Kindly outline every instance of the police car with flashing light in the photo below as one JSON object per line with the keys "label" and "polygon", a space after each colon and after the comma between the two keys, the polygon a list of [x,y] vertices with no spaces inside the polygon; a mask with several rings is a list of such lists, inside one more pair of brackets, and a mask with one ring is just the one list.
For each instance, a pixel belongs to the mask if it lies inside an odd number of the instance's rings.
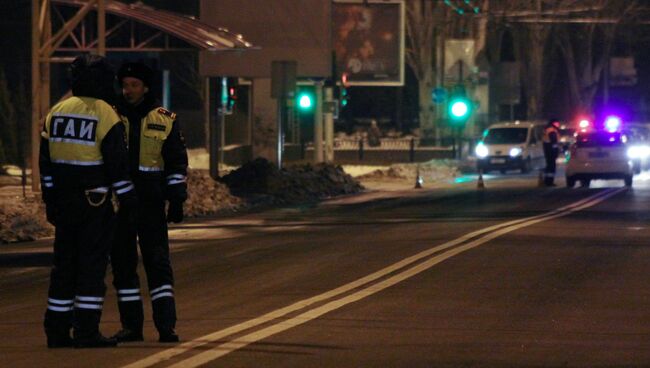
{"label": "police car with flashing light", "polygon": [[512,169],[517,169],[524,173],[536,168],[543,168],[544,158],[542,140],[544,129],[544,123],[520,121],[493,124],[485,130],[482,138],[478,143],[475,149],[477,160],[477,169],[486,173],[492,170],[498,170],[502,173]]}
{"label": "police car with flashing light", "polygon": [[634,174],[630,148],[627,144],[627,136],[621,132],[620,127],[621,123],[619,118],[611,117],[606,120],[605,129],[583,129],[577,134],[575,142],[570,148],[568,159],[565,170],[567,187],[572,188],[579,181],[582,187],[588,187],[592,179],[620,179],[624,181],[625,186],[631,187]]}

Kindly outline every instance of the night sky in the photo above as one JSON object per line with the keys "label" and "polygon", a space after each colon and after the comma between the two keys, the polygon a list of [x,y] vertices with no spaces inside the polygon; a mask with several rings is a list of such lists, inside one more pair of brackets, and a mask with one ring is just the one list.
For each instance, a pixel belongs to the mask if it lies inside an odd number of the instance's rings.
{"label": "night sky", "polygon": [[[29,91],[30,67],[30,24],[31,0],[0,0],[0,5],[3,10],[3,18],[0,22],[0,65],[6,74],[11,89],[15,89],[19,83],[24,83]],[[615,56],[635,55],[638,78],[637,86],[625,88],[612,88],[610,92],[610,101],[631,111],[634,120],[644,120],[649,118],[647,111],[638,111],[639,102],[642,97],[647,101],[650,84],[650,47],[644,46],[650,43],[649,39],[638,39],[638,35],[644,35],[644,30],[628,28],[624,29],[614,51]],[[358,88],[350,88],[350,103],[341,115],[345,118],[350,119],[362,117],[384,117],[393,120],[397,114],[394,102],[398,92],[395,87],[375,88]],[[550,95],[545,108],[546,115],[551,115],[566,119],[571,117],[570,107],[566,103],[568,95],[563,88],[566,73],[560,72],[555,80],[554,91]],[[405,130],[414,125],[413,120],[417,118],[417,92],[416,81],[407,66],[407,86],[400,88],[402,95],[402,105],[401,114],[405,122],[404,126]],[[160,8],[195,15],[199,13],[199,1],[151,0],[144,3]],[[53,70],[53,81],[64,79],[62,73]],[[176,101],[188,107],[197,105],[191,102]],[[603,100],[598,93],[597,101]],[[561,63],[561,59],[556,58],[555,62]]]}

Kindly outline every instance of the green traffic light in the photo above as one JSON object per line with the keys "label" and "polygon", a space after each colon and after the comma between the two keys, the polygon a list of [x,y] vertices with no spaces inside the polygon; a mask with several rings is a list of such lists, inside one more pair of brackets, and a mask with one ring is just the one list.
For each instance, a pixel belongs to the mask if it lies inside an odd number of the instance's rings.
{"label": "green traffic light", "polygon": [[452,116],[459,118],[465,117],[468,114],[469,110],[468,104],[464,101],[454,101],[451,106],[451,110]]}
{"label": "green traffic light", "polygon": [[312,97],[310,94],[306,93],[302,93],[298,95],[298,105],[301,109],[306,110],[310,110],[313,106],[313,102]]}
{"label": "green traffic light", "polygon": [[449,115],[451,119],[456,122],[465,122],[469,118],[472,113],[472,107],[469,100],[465,98],[457,98],[450,101],[448,109]]}

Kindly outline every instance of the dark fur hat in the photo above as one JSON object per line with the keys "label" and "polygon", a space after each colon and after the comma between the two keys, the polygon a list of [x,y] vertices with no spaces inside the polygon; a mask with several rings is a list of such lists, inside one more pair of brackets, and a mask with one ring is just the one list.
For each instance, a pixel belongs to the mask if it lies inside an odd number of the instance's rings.
{"label": "dark fur hat", "polygon": [[123,79],[126,77],[130,77],[138,79],[142,81],[145,86],[150,87],[153,79],[153,72],[151,68],[144,64],[139,62],[135,62],[133,63],[127,63],[123,64],[119,70],[117,75],[119,83],[122,84]]}

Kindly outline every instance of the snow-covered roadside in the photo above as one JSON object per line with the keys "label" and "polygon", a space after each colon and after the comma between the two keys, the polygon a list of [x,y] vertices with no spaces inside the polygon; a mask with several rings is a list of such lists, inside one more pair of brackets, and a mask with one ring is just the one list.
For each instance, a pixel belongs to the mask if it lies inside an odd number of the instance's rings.
{"label": "snow-covered roadside", "polygon": [[[235,213],[254,208],[313,202],[343,194],[357,193],[363,189],[360,184],[338,167],[331,165],[302,165],[289,168],[281,171],[266,161],[259,159],[233,171],[219,181],[212,180],[206,170],[191,169],[188,173],[188,184],[189,198],[183,207],[187,217],[197,217],[221,214]],[[24,198],[21,187],[14,185],[0,186],[0,243],[34,240],[53,235],[53,227],[45,220],[45,209],[39,195],[35,196],[29,190]],[[237,191],[237,196],[231,194],[231,189]]]}
{"label": "snow-covered roadside", "polygon": [[[278,206],[316,201],[344,194],[357,193],[365,188],[373,190],[402,190],[413,186],[418,172],[425,184],[448,182],[460,175],[459,162],[452,160],[434,160],[418,164],[414,163],[395,164],[388,166],[348,165],[339,166],[320,164],[314,165],[308,164],[294,165],[280,171],[266,161],[256,160],[240,168],[234,167],[221,167],[220,173],[223,177],[222,182],[216,182],[209,177],[207,170],[209,162],[205,149],[189,150],[190,171],[188,176],[189,198],[184,207],[187,217],[197,217],[241,212],[254,207],[265,206]],[[46,221],[44,207],[39,196],[34,196],[28,188],[26,199],[23,197],[19,179],[14,176],[0,176],[0,186],[0,208],[0,243],[27,241],[53,235],[53,227]],[[238,191],[237,196],[231,194],[231,190]]]}

